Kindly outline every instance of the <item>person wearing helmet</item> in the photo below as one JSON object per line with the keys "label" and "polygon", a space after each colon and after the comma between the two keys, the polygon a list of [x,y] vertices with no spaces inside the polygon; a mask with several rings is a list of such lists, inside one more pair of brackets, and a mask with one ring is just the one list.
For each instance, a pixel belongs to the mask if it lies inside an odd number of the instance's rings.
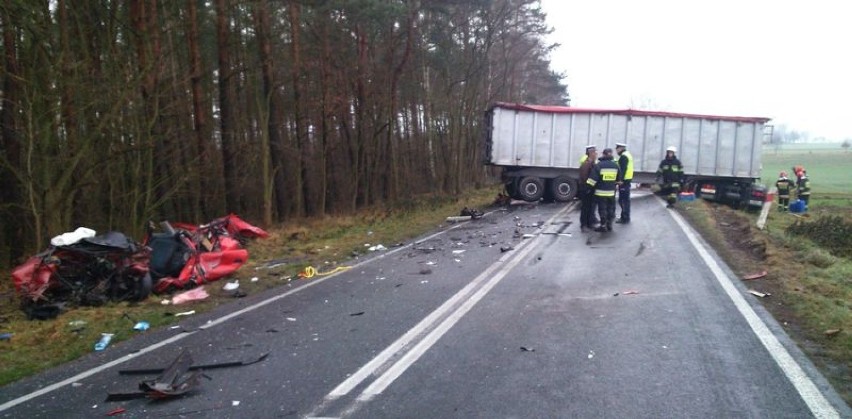
{"label": "person wearing helmet", "polygon": [[805,206],[805,210],[807,210],[811,193],[811,185],[806,170],[802,170],[799,178],[797,182],[797,195],[798,199],[804,202]]}
{"label": "person wearing helmet", "polygon": [[776,185],[779,203],[779,211],[787,211],[789,203],[790,197],[791,192],[794,188],[796,186],[794,182],[787,177],[787,171],[780,171],[779,178],[776,182],[775,186]]}
{"label": "person wearing helmet", "polygon": [[615,218],[615,197],[617,185],[622,181],[622,175],[619,165],[613,159],[613,151],[609,148],[604,149],[599,161],[594,167],[586,182],[588,186],[593,187],[595,199],[597,203],[600,220],[600,226],[594,231],[603,232],[612,231],[612,224]]}
{"label": "person wearing helmet", "polygon": [[677,201],[677,194],[680,189],[683,175],[683,167],[680,161],[676,156],[677,149],[673,146],[666,148],[666,156],[661,162],[656,173],[658,182],[662,179],[661,188],[660,193],[665,196],[668,203],[667,207],[672,208]]}

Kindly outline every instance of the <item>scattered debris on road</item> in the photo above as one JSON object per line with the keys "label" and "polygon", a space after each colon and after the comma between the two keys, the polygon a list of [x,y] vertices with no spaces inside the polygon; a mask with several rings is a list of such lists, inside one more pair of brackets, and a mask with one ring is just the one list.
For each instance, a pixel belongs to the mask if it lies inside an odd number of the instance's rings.
{"label": "scattered debris on road", "polygon": [[[240,361],[232,361],[209,364],[190,365],[187,371],[206,370],[217,369],[235,367],[251,365],[263,361],[269,356],[269,352],[265,352],[256,358]],[[163,373],[167,368],[148,368],[146,369],[129,369],[119,370],[119,375],[137,375],[156,374]],[[274,329],[269,329],[267,332],[273,331],[278,332]]]}
{"label": "scattered debris on road", "polygon": [[200,383],[200,379],[203,375],[199,368],[190,372],[192,365],[192,358],[187,350],[183,350],[178,356],[156,379],[143,381],[139,383],[139,387],[140,391],[128,393],[109,393],[105,401],[122,401],[143,398],[148,398],[154,400],[161,400],[173,398],[181,396],[198,387]]}
{"label": "scattered debris on road", "polygon": [[529,347],[521,346],[520,349],[523,352],[535,352],[535,348],[531,347]]}

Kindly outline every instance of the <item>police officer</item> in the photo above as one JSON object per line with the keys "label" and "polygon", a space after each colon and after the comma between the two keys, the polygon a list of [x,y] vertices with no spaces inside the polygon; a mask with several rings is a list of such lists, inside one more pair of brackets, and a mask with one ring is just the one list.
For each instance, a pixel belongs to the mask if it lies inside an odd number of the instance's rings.
{"label": "police officer", "polygon": [[780,171],[779,178],[776,182],[775,186],[776,185],[779,202],[779,211],[787,211],[789,203],[791,191],[795,188],[795,183],[787,177],[787,171]]}
{"label": "police officer", "polygon": [[666,156],[661,162],[656,173],[658,181],[662,177],[661,194],[665,195],[668,203],[667,207],[672,209],[677,200],[677,194],[681,186],[683,172],[683,168],[681,162],[676,156],[677,149],[673,146],[666,148]]}
{"label": "police officer", "polygon": [[621,210],[620,216],[615,222],[625,224],[630,222],[630,200],[631,182],[633,177],[634,167],[633,157],[629,151],[627,151],[625,143],[616,143],[616,148],[615,150],[619,157],[618,164],[623,177],[622,182],[618,186],[618,203]]}
{"label": "police officer", "polygon": [[621,171],[617,163],[613,159],[613,153],[611,148],[604,149],[599,161],[594,167],[586,182],[590,186],[594,189],[594,195],[598,208],[600,219],[600,226],[594,231],[603,232],[612,231],[612,223],[615,218],[615,197],[617,185],[622,179]]}
{"label": "police officer", "polygon": [[579,170],[579,194],[581,201],[581,211],[580,216],[581,232],[594,228],[595,220],[594,214],[595,202],[593,194],[593,188],[586,183],[591,173],[597,159],[596,147],[593,145],[587,145],[585,153],[581,159],[581,164]]}

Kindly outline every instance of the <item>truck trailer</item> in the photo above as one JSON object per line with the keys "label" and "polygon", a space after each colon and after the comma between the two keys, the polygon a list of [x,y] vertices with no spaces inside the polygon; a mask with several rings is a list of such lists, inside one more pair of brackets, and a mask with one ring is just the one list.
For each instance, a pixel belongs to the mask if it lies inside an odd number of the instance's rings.
{"label": "truck trailer", "polygon": [[766,135],[768,118],[704,115],[627,109],[623,110],[584,109],[571,107],[502,103],[497,102],[486,111],[484,150],[485,164],[503,168],[501,177],[511,198],[533,202],[541,199],[560,202],[572,201],[577,192],[580,161],[587,145],[595,145],[599,152],[605,148],[615,148],[616,143],[625,143],[634,159],[634,184],[650,184],[655,182],[657,170],[668,146],[677,146],[677,155],[684,167],[685,188],[706,199],[741,205],[761,206],[765,198],[766,187],[760,184],[762,143]]}

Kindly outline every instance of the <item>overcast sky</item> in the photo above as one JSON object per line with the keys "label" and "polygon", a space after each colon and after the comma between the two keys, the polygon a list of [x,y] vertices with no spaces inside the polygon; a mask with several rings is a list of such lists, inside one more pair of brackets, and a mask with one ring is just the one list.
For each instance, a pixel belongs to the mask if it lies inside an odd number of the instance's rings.
{"label": "overcast sky", "polygon": [[549,40],[562,45],[551,56],[554,69],[565,73],[573,106],[596,108],[633,108],[737,116],[756,116],[773,118],[772,124],[810,133],[811,138],[822,136],[838,141],[852,137],[852,17],[847,2],[828,0],[720,0],[708,1],[680,0],[540,0],[549,25],[555,29]]}

